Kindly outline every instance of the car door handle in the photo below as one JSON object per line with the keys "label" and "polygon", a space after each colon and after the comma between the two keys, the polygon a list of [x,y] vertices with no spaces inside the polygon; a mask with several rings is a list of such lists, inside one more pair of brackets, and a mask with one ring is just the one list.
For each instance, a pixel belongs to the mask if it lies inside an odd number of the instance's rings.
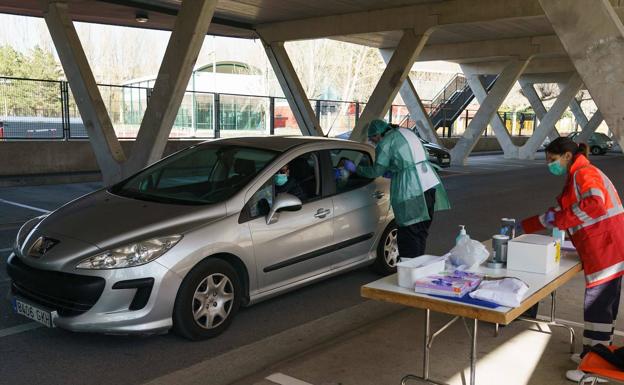
{"label": "car door handle", "polygon": [[374,198],[379,199],[383,198],[385,195],[385,193],[381,191],[377,191],[372,194],[372,195]]}
{"label": "car door handle", "polygon": [[332,212],[328,209],[327,209],[322,208],[318,210],[314,216],[316,218],[324,218]]}

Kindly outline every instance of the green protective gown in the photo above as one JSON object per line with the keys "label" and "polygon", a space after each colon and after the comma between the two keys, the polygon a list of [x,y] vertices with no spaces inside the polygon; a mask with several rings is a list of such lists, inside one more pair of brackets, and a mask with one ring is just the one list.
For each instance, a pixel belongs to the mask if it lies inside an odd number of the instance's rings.
{"label": "green protective gown", "polygon": [[[436,191],[435,211],[450,209],[450,202],[438,175],[434,170],[434,166],[427,160],[426,152],[420,140],[406,140],[406,136],[397,129],[393,129],[386,134],[376,147],[376,157],[374,166],[359,166],[356,173],[366,177],[373,178],[381,176],[388,171],[392,172],[390,199],[397,224],[403,227],[431,219],[428,212],[420,177],[427,174],[429,184],[435,183],[432,178],[438,181],[434,187]],[[423,149],[425,156],[420,159],[414,159],[417,154],[422,154],[419,149],[414,150],[411,146],[419,146]]]}

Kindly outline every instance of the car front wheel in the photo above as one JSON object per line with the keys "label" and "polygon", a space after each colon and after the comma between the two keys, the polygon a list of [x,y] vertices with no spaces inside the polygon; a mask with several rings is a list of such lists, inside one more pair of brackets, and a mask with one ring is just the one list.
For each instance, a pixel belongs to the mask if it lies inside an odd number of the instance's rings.
{"label": "car front wheel", "polygon": [[386,228],[377,246],[377,254],[376,259],[373,265],[373,268],[377,273],[385,275],[395,273],[397,269],[396,265],[399,257],[397,239],[398,229],[394,219]]}
{"label": "car front wheel", "polygon": [[179,290],[174,307],[173,316],[173,329],[175,333],[191,340],[200,340],[214,337],[226,330],[231,323],[240,306],[241,298],[241,289],[240,278],[234,268],[228,263],[219,259],[208,259],[199,263],[196,267],[192,269],[184,280]]}
{"label": "car front wheel", "polygon": [[595,146],[591,147],[591,153],[594,155],[602,155],[603,153],[603,149],[598,146]]}

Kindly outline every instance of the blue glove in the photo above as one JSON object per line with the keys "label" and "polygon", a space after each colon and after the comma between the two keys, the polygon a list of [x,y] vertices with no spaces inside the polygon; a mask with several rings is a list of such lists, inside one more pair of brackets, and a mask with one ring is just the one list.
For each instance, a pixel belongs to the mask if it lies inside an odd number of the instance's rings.
{"label": "blue glove", "polygon": [[549,210],[545,215],[545,222],[552,225],[554,223],[555,217],[555,212],[551,210]]}
{"label": "blue glove", "polygon": [[355,163],[349,160],[345,160],[344,164],[344,168],[350,172],[353,173],[357,172],[356,171],[356,167]]}

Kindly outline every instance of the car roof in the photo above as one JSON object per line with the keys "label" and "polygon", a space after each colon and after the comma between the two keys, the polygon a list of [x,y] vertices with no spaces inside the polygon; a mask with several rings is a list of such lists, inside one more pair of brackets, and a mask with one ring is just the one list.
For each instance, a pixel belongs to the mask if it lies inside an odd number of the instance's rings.
{"label": "car roof", "polygon": [[229,138],[219,139],[202,143],[203,144],[217,144],[227,146],[227,145],[258,148],[271,150],[281,152],[285,152],[295,147],[316,143],[329,143],[342,144],[350,142],[345,140],[311,136],[258,136],[252,137]]}

